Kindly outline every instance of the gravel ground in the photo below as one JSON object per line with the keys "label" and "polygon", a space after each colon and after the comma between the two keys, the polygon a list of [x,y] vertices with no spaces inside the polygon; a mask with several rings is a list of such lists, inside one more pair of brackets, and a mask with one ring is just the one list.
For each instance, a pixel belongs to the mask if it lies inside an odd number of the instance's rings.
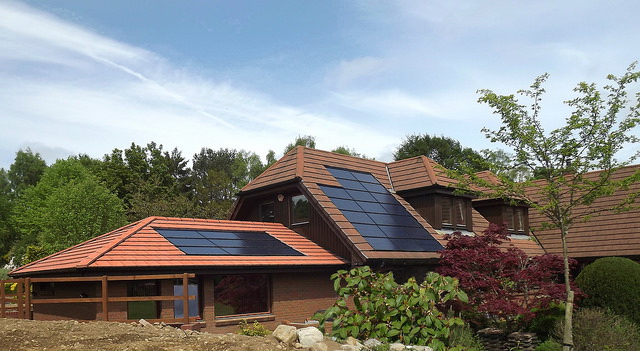
{"label": "gravel ground", "polygon": [[189,351],[193,350],[266,351],[279,351],[288,350],[287,346],[279,344],[273,337],[251,337],[234,334],[214,334],[185,331],[169,327],[144,327],[136,323],[132,324],[109,322],[39,321],[12,319],[0,319],[0,350],[98,350],[139,351],[176,350]]}

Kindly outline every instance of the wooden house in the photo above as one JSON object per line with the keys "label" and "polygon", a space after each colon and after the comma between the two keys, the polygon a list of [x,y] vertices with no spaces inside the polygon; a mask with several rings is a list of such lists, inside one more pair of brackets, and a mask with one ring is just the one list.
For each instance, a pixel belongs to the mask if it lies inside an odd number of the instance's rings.
{"label": "wooden house", "polygon": [[239,192],[230,220],[224,221],[153,217],[128,225],[12,271],[11,276],[25,279],[23,291],[33,290],[25,305],[33,304],[33,319],[131,320],[140,318],[173,322],[188,325],[198,322],[209,331],[231,331],[242,319],[262,321],[270,328],[283,321],[301,322],[331,305],[336,297],[329,277],[335,270],[367,264],[380,271],[393,271],[397,279],[423,275],[434,267],[445,242],[444,235],[457,231],[472,235],[481,233],[491,221],[511,223],[513,238],[507,245],[519,247],[531,255],[543,254],[543,250],[529,235],[526,208],[498,202],[487,202],[454,193],[454,181],[431,159],[420,157],[389,163],[359,158],[297,146]]}

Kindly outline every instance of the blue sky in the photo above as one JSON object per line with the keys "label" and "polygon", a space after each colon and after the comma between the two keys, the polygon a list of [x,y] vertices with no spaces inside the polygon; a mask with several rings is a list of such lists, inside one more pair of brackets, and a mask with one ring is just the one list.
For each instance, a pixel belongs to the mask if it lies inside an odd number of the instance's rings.
{"label": "blue sky", "polygon": [[548,128],[560,125],[569,110],[560,102],[573,97],[572,90],[578,81],[602,82],[608,73],[622,74],[630,63],[640,58],[640,1],[409,1],[194,1],[132,0],[88,1],[0,1],[0,167],[9,167],[18,149],[30,147],[51,163],[57,158],[84,152],[96,158],[115,149],[154,141],[169,149],[176,147],[188,158],[204,147],[245,149],[263,156],[272,148],[278,155],[298,135],[315,135],[318,148],[329,150],[343,144],[378,160],[391,160],[393,152],[407,134],[426,133],[452,137],[475,149],[496,148],[479,131],[484,127],[497,127],[499,121],[486,106],[477,103],[477,89],[488,88],[504,94],[528,87],[537,75],[550,72],[542,120]]}

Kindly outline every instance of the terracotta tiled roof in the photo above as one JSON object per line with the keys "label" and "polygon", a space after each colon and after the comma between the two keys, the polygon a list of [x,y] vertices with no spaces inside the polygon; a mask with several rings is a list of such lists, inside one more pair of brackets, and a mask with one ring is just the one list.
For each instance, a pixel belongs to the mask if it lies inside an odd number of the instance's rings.
{"label": "terracotta tiled roof", "polygon": [[431,159],[425,156],[418,156],[398,161],[392,162],[388,164],[389,172],[393,182],[396,191],[401,191],[422,188],[436,185],[446,187],[452,187],[458,182],[447,176],[445,169],[440,165]]}
{"label": "terracotta tiled roof", "polygon": [[[636,207],[629,211],[616,213],[610,209],[618,204],[631,193],[640,191],[640,182],[636,182],[627,190],[621,190],[610,196],[602,197],[589,206],[589,210],[600,209],[604,211],[593,216],[586,221],[576,221],[570,231],[567,239],[570,256],[576,258],[591,258],[609,256],[640,256],[640,208]],[[562,254],[561,243],[559,230],[550,229],[546,230],[539,229],[541,224],[548,220],[540,213],[531,207],[529,211],[530,226],[535,230],[536,236],[547,251],[551,253]],[[613,174],[612,179],[619,180],[632,175],[636,172],[640,172],[640,164],[623,168]],[[579,207],[574,210],[574,214],[581,215],[586,212],[586,207]],[[535,188],[530,188],[530,196],[534,201],[540,198],[535,192]],[[599,171],[588,173],[589,177],[595,178],[599,175]]]}
{"label": "terracotta tiled roof", "polygon": [[[457,182],[448,177],[444,168],[425,156],[420,156],[388,163],[302,147],[296,147],[244,188],[241,193],[259,190],[268,186],[296,180],[310,193],[321,209],[336,225],[347,239],[368,259],[426,259],[439,257],[438,252],[418,252],[378,251],[374,250],[320,188],[320,185],[341,186],[326,168],[327,166],[355,171],[370,173],[385,187],[390,190],[393,195],[424,228],[442,245],[446,244],[444,236],[440,234],[401,197],[394,192],[433,186],[451,187]],[[519,247],[529,254],[534,255],[543,253],[542,249],[534,242],[529,240],[515,239],[508,244]],[[488,225],[488,221],[473,209],[474,226],[480,234]]]}
{"label": "terracotta tiled roof", "polygon": [[[199,267],[276,266],[342,265],[346,262],[298,234],[277,223],[272,223],[155,217],[149,217],[52,255],[19,268],[9,273],[16,276],[51,271],[78,269],[98,269],[114,267],[122,268],[133,267],[177,267],[182,266]],[[256,231],[265,232],[303,254],[305,256],[241,256],[233,255],[223,256],[187,255],[158,233],[159,229],[219,231]]]}

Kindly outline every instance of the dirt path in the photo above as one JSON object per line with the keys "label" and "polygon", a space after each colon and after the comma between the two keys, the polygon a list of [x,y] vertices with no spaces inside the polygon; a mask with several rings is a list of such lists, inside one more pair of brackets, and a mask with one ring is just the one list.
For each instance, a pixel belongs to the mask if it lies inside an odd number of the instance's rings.
{"label": "dirt path", "polygon": [[272,337],[250,337],[233,334],[213,334],[184,331],[169,327],[161,328],[110,322],[91,322],[85,323],[74,321],[38,321],[11,319],[0,319],[0,350],[88,350],[149,351],[166,350],[179,351],[212,350],[221,351],[225,350],[234,351],[283,351],[288,348],[281,345]]}

